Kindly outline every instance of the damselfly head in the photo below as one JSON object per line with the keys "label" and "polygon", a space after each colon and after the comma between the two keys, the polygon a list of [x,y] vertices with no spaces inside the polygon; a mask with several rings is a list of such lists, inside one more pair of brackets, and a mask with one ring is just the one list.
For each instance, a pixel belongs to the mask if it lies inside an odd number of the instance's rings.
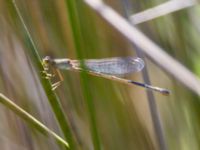
{"label": "damselfly head", "polygon": [[47,69],[54,64],[54,63],[53,59],[49,56],[47,56],[42,59],[42,64],[45,70],[49,70]]}

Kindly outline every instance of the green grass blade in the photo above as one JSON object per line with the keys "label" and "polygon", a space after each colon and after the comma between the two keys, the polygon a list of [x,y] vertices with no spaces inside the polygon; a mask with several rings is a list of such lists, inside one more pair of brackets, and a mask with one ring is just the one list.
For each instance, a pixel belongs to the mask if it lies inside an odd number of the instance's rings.
{"label": "green grass blade", "polygon": [[30,114],[23,109],[17,105],[4,95],[0,93],[0,103],[1,103],[7,108],[11,110],[15,113],[21,118],[22,118],[26,121],[31,125],[35,127],[38,130],[46,135],[50,135],[54,138],[60,143],[62,144],[67,148],[69,148],[69,144],[63,139],[39,121]]}
{"label": "green grass blade", "polygon": [[65,140],[67,140],[71,149],[74,149],[75,146],[73,136],[71,132],[70,128],[66,119],[63,111],[61,106],[59,102],[59,98],[57,96],[52,90],[52,88],[50,82],[46,79],[41,76],[41,72],[39,72],[43,70],[43,67],[41,63],[41,59],[39,55],[36,47],[26,26],[21,14],[16,4],[15,0],[12,1],[12,2],[16,11],[17,15],[19,18],[25,31],[24,32],[25,35],[24,36],[27,45],[30,50],[29,51],[29,55],[37,71],[38,70],[39,70],[38,73],[39,78],[47,96],[50,104],[52,108],[58,122],[63,134],[65,138]]}
{"label": "green grass blade", "polygon": [[[81,6],[80,1],[73,1],[67,0],[65,1],[67,8],[68,12],[69,20],[72,30],[74,43],[79,60],[80,58],[81,60],[84,50],[84,40],[82,35],[80,19],[79,14],[77,11]],[[84,96],[88,110],[89,117],[90,123],[90,130],[92,138],[93,144],[95,150],[100,150],[101,148],[98,132],[97,128],[96,119],[96,115],[95,108],[91,94],[88,87],[88,75],[84,72],[82,72],[81,75],[82,87]],[[84,65],[83,66],[84,68]]]}

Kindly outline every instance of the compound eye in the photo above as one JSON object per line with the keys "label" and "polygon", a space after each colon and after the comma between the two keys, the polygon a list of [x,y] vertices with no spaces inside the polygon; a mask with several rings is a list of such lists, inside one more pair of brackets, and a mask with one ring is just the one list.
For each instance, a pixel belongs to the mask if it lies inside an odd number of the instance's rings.
{"label": "compound eye", "polygon": [[51,61],[51,57],[49,56],[45,56],[47,57],[44,57],[42,61],[42,65],[45,67],[48,67],[50,65]]}
{"label": "compound eye", "polygon": [[49,62],[51,59],[51,57],[49,56],[47,56],[42,60],[47,61]]}

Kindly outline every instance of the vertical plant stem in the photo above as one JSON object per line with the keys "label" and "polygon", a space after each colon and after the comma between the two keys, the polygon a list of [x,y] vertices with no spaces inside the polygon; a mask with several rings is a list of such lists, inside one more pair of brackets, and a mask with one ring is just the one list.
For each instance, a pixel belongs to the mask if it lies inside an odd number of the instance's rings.
{"label": "vertical plant stem", "polygon": [[[84,52],[83,47],[84,49],[83,38],[80,23],[79,16],[79,12],[78,14],[77,9],[79,10],[81,6],[79,8],[78,6],[80,3],[80,1],[66,0],[66,6],[68,10],[69,20],[72,30],[73,37],[74,39],[74,43],[76,50],[77,54],[79,58],[80,59],[82,55],[81,53]],[[81,75],[82,84],[84,96],[88,109],[90,124],[90,128],[93,144],[95,150],[99,150],[101,149],[100,142],[98,135],[97,127],[96,122],[96,116],[94,104],[89,90],[87,77],[88,78],[87,74],[84,72],[82,72]],[[84,17],[84,14],[83,16],[80,17]],[[84,63],[83,66],[84,68]],[[80,12],[82,12],[81,10]]]}
{"label": "vertical plant stem", "polygon": [[49,81],[43,77],[41,72],[43,69],[43,67],[41,63],[41,59],[38,53],[38,51],[32,39],[27,27],[23,18],[15,1],[16,0],[12,0],[13,5],[15,9],[17,16],[21,22],[22,25],[24,29],[24,38],[29,49],[29,55],[37,71],[38,70],[39,70],[38,73],[39,78],[47,96],[52,109],[55,115],[65,139],[66,140],[68,141],[70,149],[75,149],[75,142],[73,138],[69,124],[66,119],[64,113],[60,104],[59,99],[56,94],[52,91],[52,89],[51,85]]}
{"label": "vertical plant stem", "polygon": [[[159,149],[163,150],[167,150],[167,146],[164,138],[164,134],[162,128],[161,121],[159,117],[159,113],[158,112],[156,103],[155,98],[152,91],[148,90],[147,91],[147,95],[149,106],[151,116],[154,128],[156,138],[158,143]],[[132,24],[130,18],[129,20],[131,13],[130,15],[131,9],[132,11],[131,5],[129,0],[122,0],[122,1],[124,8],[125,14],[130,23],[133,25],[133,22]],[[145,66],[142,72],[142,75],[145,83],[149,84],[149,85],[151,84],[150,79],[148,73],[148,71],[146,67]],[[137,55],[141,58],[144,58],[144,54],[143,53],[137,46],[133,45],[134,49],[136,49],[136,51]]]}

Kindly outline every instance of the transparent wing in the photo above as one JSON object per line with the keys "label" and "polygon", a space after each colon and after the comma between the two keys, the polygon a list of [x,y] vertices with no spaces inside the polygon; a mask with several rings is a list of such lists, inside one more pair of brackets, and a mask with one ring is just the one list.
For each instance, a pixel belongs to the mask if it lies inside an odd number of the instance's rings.
{"label": "transparent wing", "polygon": [[128,74],[140,71],[144,68],[144,62],[141,58],[135,57],[115,57],[115,58],[97,59],[88,59],[84,61],[85,65],[86,66],[88,70],[90,70],[101,73],[113,75],[121,75]]}

